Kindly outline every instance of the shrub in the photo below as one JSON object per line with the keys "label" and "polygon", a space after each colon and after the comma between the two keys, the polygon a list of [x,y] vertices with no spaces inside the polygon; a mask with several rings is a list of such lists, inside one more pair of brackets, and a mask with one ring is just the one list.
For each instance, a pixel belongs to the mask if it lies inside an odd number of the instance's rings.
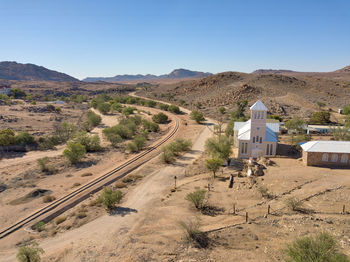
{"label": "shrub", "polygon": [[75,183],[74,183],[72,187],[77,187],[81,185],[82,184],[77,182]]}
{"label": "shrub", "polygon": [[190,221],[186,223],[187,222],[181,221],[179,222],[180,226],[185,230],[185,236],[187,241],[194,243],[197,247],[202,248],[207,248],[209,245],[209,239],[207,233],[200,230],[199,228],[199,224],[198,220],[196,221]]}
{"label": "shrub", "polygon": [[52,174],[56,172],[56,169],[54,164],[50,164],[50,161],[48,157],[44,157],[37,160],[37,162],[41,171],[47,174]]}
{"label": "shrub", "polygon": [[144,130],[150,132],[158,132],[159,130],[160,129],[158,124],[153,122],[151,122],[147,120],[142,120],[142,125]]}
{"label": "shrub", "polygon": [[138,151],[142,150],[145,146],[146,144],[146,140],[145,136],[141,135],[137,135],[137,137],[136,135],[133,141],[136,146]]}
{"label": "shrub", "polygon": [[116,187],[114,188],[123,188],[127,187],[127,184],[123,182],[117,181],[119,182],[116,182],[114,186]]}
{"label": "shrub", "polygon": [[67,217],[63,216],[59,216],[61,217],[57,217],[55,220],[56,225],[58,225],[64,222],[65,220],[66,222]]}
{"label": "shrub", "polygon": [[39,221],[33,225],[33,229],[39,232],[41,232],[45,230],[45,224],[46,226],[45,222],[41,221]]}
{"label": "shrub", "polygon": [[84,146],[78,143],[69,142],[67,148],[63,151],[63,155],[69,160],[71,164],[74,164],[78,162],[83,158],[86,153],[86,150]]}
{"label": "shrub", "polygon": [[126,147],[128,151],[134,153],[132,152],[137,152],[139,151],[137,146],[134,142],[130,142],[126,144]]}
{"label": "shrub", "polygon": [[278,120],[280,122],[284,121],[283,120],[280,116],[276,115],[267,115],[267,118],[272,119]]}
{"label": "shrub", "polygon": [[350,104],[349,104],[345,106],[344,105],[342,112],[342,114],[346,115],[350,115]]}
{"label": "shrub", "polygon": [[263,185],[260,185],[258,188],[259,193],[260,193],[263,198],[271,199],[274,198],[274,195],[270,193],[267,187]]}
{"label": "shrub", "polygon": [[33,242],[29,245],[20,247],[16,256],[19,262],[40,262],[41,260],[40,255],[44,253],[44,250],[41,248],[39,246],[36,242]]}
{"label": "shrub", "polygon": [[165,163],[169,164],[175,161],[175,157],[176,157],[173,151],[168,148],[163,148],[163,151],[161,155],[161,160]]}
{"label": "shrub", "polygon": [[22,89],[18,88],[12,88],[10,91],[10,96],[14,97],[15,99],[22,98],[26,97],[26,94]]}
{"label": "shrub", "polygon": [[41,150],[46,150],[55,148],[56,145],[60,144],[60,140],[59,137],[54,135],[55,136],[52,136],[40,137],[38,141],[40,151]]}
{"label": "shrub", "polygon": [[213,159],[206,159],[206,161],[205,165],[208,170],[213,172],[213,177],[215,178],[216,173],[222,165],[223,164],[223,160],[221,159],[215,158],[211,158]]}
{"label": "shrub", "polygon": [[161,112],[155,115],[153,115],[152,119],[155,123],[162,124],[166,123],[168,120],[168,116],[165,114]]}
{"label": "shrub", "polygon": [[188,193],[185,198],[187,200],[194,204],[195,208],[197,209],[201,209],[203,207],[203,203],[205,198],[206,192],[206,190],[202,190],[198,188],[193,192],[189,193]]}
{"label": "shrub", "polygon": [[92,152],[101,150],[100,141],[100,139],[98,135],[95,135],[91,136],[86,133],[88,132],[82,131],[74,135],[72,140],[74,143],[78,143],[84,146],[87,152]]}
{"label": "shrub", "polygon": [[110,110],[111,109],[111,105],[109,103],[105,103],[105,102],[103,103],[99,103],[97,106],[97,110],[99,110],[102,114],[106,115]]}
{"label": "shrub", "polygon": [[82,211],[79,211],[76,216],[80,219],[85,218],[87,216],[86,212]]}
{"label": "shrub", "polygon": [[195,121],[199,124],[204,121],[205,121],[205,119],[203,115],[200,111],[196,110],[193,110],[195,111],[192,111],[190,115],[191,119],[195,120]]}
{"label": "shrub", "polygon": [[187,140],[183,139],[179,138],[181,139],[177,139],[176,141],[169,144],[165,147],[164,146],[163,151],[161,157],[161,158],[164,163],[172,163],[175,159],[175,157],[179,155],[182,152],[190,150],[192,144],[191,140]]}
{"label": "shrub", "polygon": [[176,114],[180,114],[181,112],[178,106],[174,105],[170,105],[168,108],[168,111]]}
{"label": "shrub", "polygon": [[15,144],[15,134],[13,130],[9,129],[2,129],[4,130],[0,130],[0,146],[7,146]]}
{"label": "shrub", "polygon": [[179,138],[177,139],[176,139],[175,143],[179,145],[178,146],[181,152],[182,151],[189,151],[191,148],[192,144],[191,140],[187,139],[189,140],[181,139],[183,138]]}
{"label": "shrub", "polygon": [[56,134],[58,141],[56,142],[60,143],[64,143],[74,136],[73,135],[77,132],[77,127],[73,124],[69,124],[71,123],[63,122],[56,130]]}
{"label": "shrub", "polygon": [[110,188],[104,188],[103,192],[101,194],[98,198],[98,202],[99,202],[105,206],[108,210],[111,210],[115,208],[115,204],[121,203],[120,202],[123,196],[122,192],[119,190],[114,191]]}
{"label": "shrub", "polygon": [[308,236],[297,239],[293,242],[287,246],[287,247],[284,251],[287,256],[286,261],[291,262],[313,262],[317,261],[322,262],[349,262],[350,259],[339,251],[339,247],[336,241],[333,236],[325,232],[323,232],[318,234],[313,237]]}
{"label": "shrub", "polygon": [[33,136],[29,134],[29,133],[25,131],[20,131],[15,137],[15,142],[16,144],[25,146],[26,145],[34,144],[35,141]]}
{"label": "shrub", "polygon": [[286,122],[285,125],[288,130],[296,130],[297,132],[301,132],[303,128],[303,127],[305,124],[304,120],[299,117],[295,117],[291,119]]}
{"label": "shrub", "polygon": [[159,106],[160,109],[166,111],[168,111],[169,105],[168,104],[164,104],[160,103]]}
{"label": "shrub", "polygon": [[330,112],[322,111],[318,112],[314,112],[311,117],[309,122],[311,123],[309,124],[325,124],[330,123]]}
{"label": "shrub", "polygon": [[302,209],[303,204],[302,200],[300,200],[297,198],[293,197],[289,197],[285,202],[287,207],[291,210],[294,211],[300,211],[301,207]]}
{"label": "shrub", "polygon": [[127,116],[131,114],[133,114],[136,109],[135,107],[127,107],[123,109],[122,113]]}
{"label": "shrub", "polygon": [[156,106],[157,103],[155,101],[151,100],[146,100],[144,105],[148,107],[152,107],[152,108]]}
{"label": "shrub", "polygon": [[88,124],[92,127],[96,127],[97,126],[101,123],[102,119],[101,116],[97,115],[97,114],[90,110],[88,112],[87,110],[86,117],[87,115],[87,120]]}
{"label": "shrub", "polygon": [[43,199],[43,203],[48,203],[54,201],[56,198],[54,196],[48,195],[46,196],[44,196]]}
{"label": "shrub", "polygon": [[119,103],[115,102],[111,104],[111,110],[113,111],[122,112],[122,105]]}

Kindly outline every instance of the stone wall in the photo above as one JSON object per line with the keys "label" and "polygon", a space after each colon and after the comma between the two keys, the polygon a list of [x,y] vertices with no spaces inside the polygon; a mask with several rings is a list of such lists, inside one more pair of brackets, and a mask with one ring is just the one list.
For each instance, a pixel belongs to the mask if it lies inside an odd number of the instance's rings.
{"label": "stone wall", "polygon": [[[348,155],[348,159],[347,163],[342,163],[341,161],[343,153],[328,153],[328,161],[322,161],[322,157],[324,153],[320,152],[307,152],[303,151],[303,155],[302,157],[305,164],[309,166],[321,166],[340,167],[350,167],[350,153],[346,154]],[[338,155],[338,157],[337,162],[332,162],[332,155]]]}

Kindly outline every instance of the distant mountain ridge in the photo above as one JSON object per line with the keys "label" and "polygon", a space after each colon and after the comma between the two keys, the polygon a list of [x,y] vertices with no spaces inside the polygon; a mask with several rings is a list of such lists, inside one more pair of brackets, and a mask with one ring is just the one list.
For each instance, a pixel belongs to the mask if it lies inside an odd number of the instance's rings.
{"label": "distant mountain ridge", "polygon": [[0,79],[11,80],[27,80],[46,81],[69,82],[74,82],[79,80],[69,75],[52,70],[48,69],[44,67],[33,64],[23,64],[15,62],[9,61],[0,62]]}
{"label": "distant mountain ridge", "polygon": [[252,72],[252,74],[285,74],[289,75],[296,74],[323,74],[342,73],[350,73],[350,65],[348,66],[347,66],[338,70],[333,71],[329,72],[305,72],[289,70],[279,69],[259,69]]}
{"label": "distant mountain ridge", "polygon": [[198,71],[193,71],[185,69],[176,69],[171,72],[172,73],[156,76],[158,75],[148,74],[144,75],[140,74],[134,75],[117,75],[113,77],[88,77],[82,80],[82,81],[89,82],[96,82],[100,81],[111,82],[117,82],[138,81],[156,80],[167,79],[176,79],[197,78],[203,78],[212,75],[211,73],[200,72]]}

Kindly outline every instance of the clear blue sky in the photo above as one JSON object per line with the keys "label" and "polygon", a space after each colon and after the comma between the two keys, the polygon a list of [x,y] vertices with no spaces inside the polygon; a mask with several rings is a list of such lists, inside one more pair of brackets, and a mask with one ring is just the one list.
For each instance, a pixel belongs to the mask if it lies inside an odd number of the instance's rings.
{"label": "clear blue sky", "polygon": [[126,74],[147,73],[160,74],[167,73],[176,68],[183,68],[212,72],[233,71],[250,72],[259,68],[287,69],[303,71],[331,71],[350,64],[350,0],[243,0],[239,1],[211,0],[113,0],[0,0],[0,61],[16,61],[24,63],[34,63],[81,78],[88,76],[113,76],[117,74]]}

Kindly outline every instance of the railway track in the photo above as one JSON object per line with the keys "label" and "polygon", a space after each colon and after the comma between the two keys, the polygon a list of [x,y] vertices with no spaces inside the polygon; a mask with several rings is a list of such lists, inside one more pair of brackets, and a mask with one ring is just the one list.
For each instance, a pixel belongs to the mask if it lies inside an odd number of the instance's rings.
{"label": "railway track", "polygon": [[149,161],[160,153],[157,149],[172,138],[176,134],[179,129],[180,121],[177,117],[174,117],[175,121],[175,124],[173,128],[166,137],[159,141],[151,147],[125,162],[119,166],[103,175],[89,182],[68,194],[54,201],[48,205],[38,210],[27,217],[0,231],[0,239],[1,239],[13,233],[31,222],[35,221],[35,220],[48,222],[54,218],[77,204],[87,198],[92,194],[97,192],[105,186],[110,184],[125,176],[132,171]]}

